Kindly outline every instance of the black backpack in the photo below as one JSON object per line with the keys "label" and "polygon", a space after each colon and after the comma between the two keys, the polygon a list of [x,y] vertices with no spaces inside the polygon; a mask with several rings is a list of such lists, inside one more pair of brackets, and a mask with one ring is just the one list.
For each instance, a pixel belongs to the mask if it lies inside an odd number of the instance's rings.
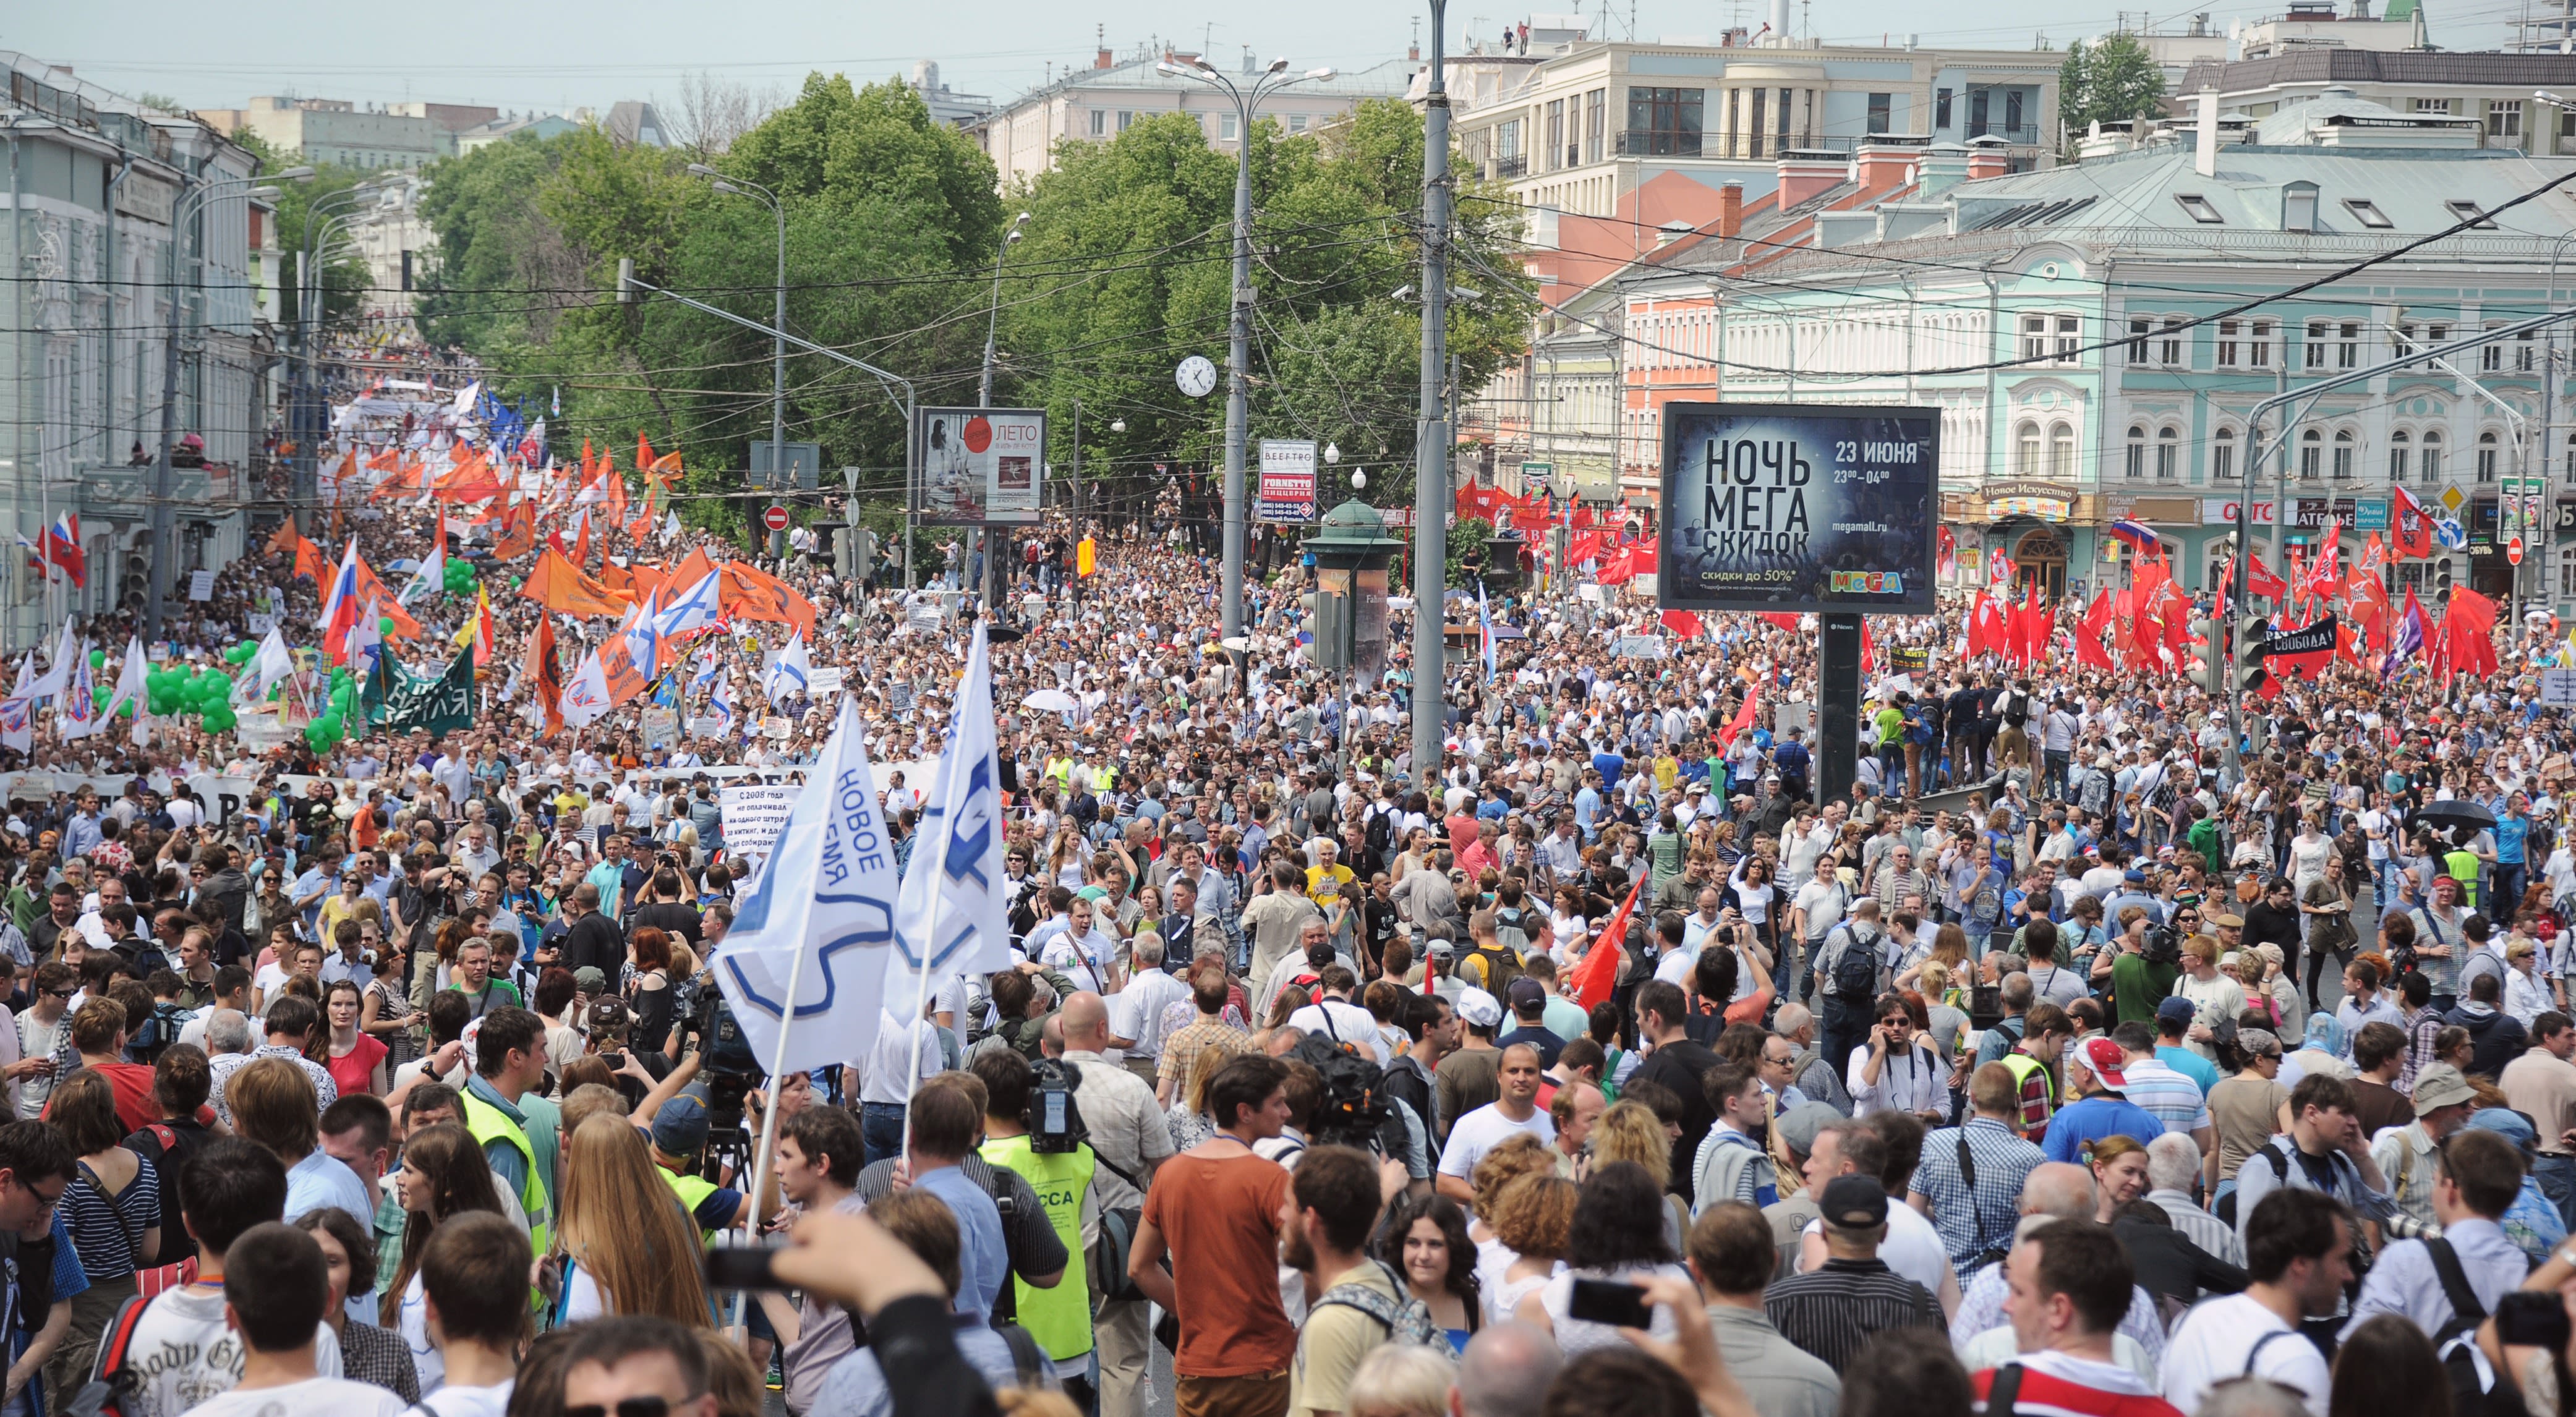
{"label": "black backpack", "polygon": [[2443,1292],[2454,1311],[2451,1320],[2432,1336],[2451,1390],[2453,1411],[2460,1417],[2474,1417],[2491,1409],[2519,1411],[2519,1401],[2506,1402],[2512,1395],[2510,1388],[2500,1388],[2501,1395],[2490,1392],[2481,1374],[2476,1349],[2476,1331],[2488,1315],[2469,1282],[2452,1245],[2446,1239],[2423,1239]]}
{"label": "black backpack", "polygon": [[1865,940],[1847,923],[1836,927],[1836,932],[1844,935],[1845,944],[1835,957],[1829,976],[1837,996],[1854,1007],[1867,1008],[1873,1006],[1878,981],[1879,963],[1878,943],[1884,937],[1874,934]]}
{"label": "black backpack", "polygon": [[[1383,1069],[1355,1044],[1326,1033],[1309,1033],[1298,1042],[1292,1055],[1314,1068],[1323,1080],[1324,1094],[1308,1133],[1317,1139],[1353,1142],[1375,1137],[1390,1114]],[[1331,1015],[1326,1011],[1328,1029]]]}
{"label": "black backpack", "polygon": [[1366,847],[1382,859],[1391,851],[1394,843],[1396,813],[1391,807],[1369,815],[1366,821],[1364,839]]}
{"label": "black backpack", "polygon": [[180,1032],[192,1012],[185,1007],[171,1002],[158,1002],[138,1027],[129,1043],[129,1053],[134,1060],[146,1063],[156,1063],[163,1052],[178,1039]]}

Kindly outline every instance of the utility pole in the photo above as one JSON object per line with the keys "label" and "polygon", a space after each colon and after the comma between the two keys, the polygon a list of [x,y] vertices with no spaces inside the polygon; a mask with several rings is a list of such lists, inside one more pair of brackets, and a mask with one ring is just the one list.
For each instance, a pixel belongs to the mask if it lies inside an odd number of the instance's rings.
{"label": "utility pole", "polygon": [[1445,667],[1445,570],[1451,438],[1448,427],[1443,386],[1448,364],[1446,320],[1450,210],[1448,155],[1451,116],[1445,89],[1445,0],[1429,0],[1431,27],[1424,121],[1422,324],[1416,472],[1415,583],[1412,710],[1413,719],[1412,774],[1417,788],[1434,791],[1443,764]]}

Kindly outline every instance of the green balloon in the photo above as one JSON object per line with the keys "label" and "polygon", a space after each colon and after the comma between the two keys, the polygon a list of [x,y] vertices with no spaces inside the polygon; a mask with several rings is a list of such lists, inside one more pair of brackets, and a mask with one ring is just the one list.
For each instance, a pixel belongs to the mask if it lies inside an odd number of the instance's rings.
{"label": "green balloon", "polygon": [[244,642],[225,651],[223,656],[226,661],[235,665],[246,663],[257,654],[258,648],[254,643]]}
{"label": "green balloon", "polygon": [[219,705],[205,711],[200,720],[201,726],[209,732],[222,732],[231,730],[237,724],[237,715],[228,705]]}
{"label": "green balloon", "polygon": [[103,668],[106,661],[106,653],[102,650],[94,650],[90,652],[89,660],[91,667],[95,670]]}
{"label": "green balloon", "polygon": [[380,617],[379,630],[381,634],[389,637],[395,632],[396,624],[391,616]]}
{"label": "green balloon", "polygon": [[101,685],[93,685],[93,708],[104,708],[110,697],[112,692],[109,686]]}

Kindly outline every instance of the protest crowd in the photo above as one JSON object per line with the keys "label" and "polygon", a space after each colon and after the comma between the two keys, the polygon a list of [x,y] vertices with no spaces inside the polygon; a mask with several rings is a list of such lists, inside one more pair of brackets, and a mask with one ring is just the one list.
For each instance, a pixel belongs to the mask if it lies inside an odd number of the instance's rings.
{"label": "protest crowd", "polygon": [[[2571,724],[2537,693],[2556,628],[2448,604],[2392,616],[2372,567],[2316,591],[2364,629],[2247,701],[2245,734],[2182,672],[2198,604],[2141,561],[2118,597],[2051,608],[2007,582],[1918,619],[1874,618],[1856,783],[1822,795],[1813,618],[1657,615],[1622,543],[1462,612],[1483,627],[1431,693],[1404,656],[1362,684],[1309,664],[1295,567],[1248,586],[1241,651],[1220,646],[1220,571],[1176,501],[936,546],[912,591],[891,554],[842,576],[808,536],[774,559],[685,526],[674,460],[558,450],[469,395],[348,400],[318,513],[285,524],[146,644],[132,614],[84,618],[24,665],[3,709],[0,1320],[11,1414],[957,1417],[1688,1417],[2569,1413],[2576,1277],[2576,1029],[2569,1006]],[[1422,713],[1441,715],[1441,761],[1412,758]]]}

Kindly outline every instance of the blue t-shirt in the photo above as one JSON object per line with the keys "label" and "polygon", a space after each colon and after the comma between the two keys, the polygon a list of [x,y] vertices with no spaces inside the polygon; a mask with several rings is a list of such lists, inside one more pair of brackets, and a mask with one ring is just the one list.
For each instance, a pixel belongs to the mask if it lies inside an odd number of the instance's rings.
{"label": "blue t-shirt", "polygon": [[1007,1251],[997,1207],[992,1200],[959,1166],[939,1169],[918,1178],[914,1184],[945,1202],[959,1221],[961,1241],[961,1286],[954,1305],[960,1315],[972,1315],[978,1322],[988,1322],[1008,1269]]}
{"label": "blue t-shirt", "polygon": [[2529,817],[2514,815],[2500,816],[2492,829],[2495,842],[2496,860],[2499,865],[2522,865],[2525,860],[2525,843],[2530,827]]}
{"label": "blue t-shirt", "polygon": [[2159,1060],[2175,1071],[2191,1079],[2199,1088],[2205,1098],[2220,1079],[2220,1074],[2214,1063],[2185,1047],[2160,1044],[2156,1050]]}
{"label": "blue t-shirt", "polygon": [[2043,1148],[2049,1161],[2083,1163],[2087,1144],[2107,1136],[2126,1135],[2145,1145],[2164,1134],[2166,1128],[2153,1114],[2117,1096],[2099,1095],[2078,1101],[2059,1111],[2048,1123]]}
{"label": "blue t-shirt", "polygon": [[1618,753],[1603,752],[1594,754],[1592,761],[1594,768],[1602,775],[1604,792],[1615,789],[1626,766],[1626,759]]}

